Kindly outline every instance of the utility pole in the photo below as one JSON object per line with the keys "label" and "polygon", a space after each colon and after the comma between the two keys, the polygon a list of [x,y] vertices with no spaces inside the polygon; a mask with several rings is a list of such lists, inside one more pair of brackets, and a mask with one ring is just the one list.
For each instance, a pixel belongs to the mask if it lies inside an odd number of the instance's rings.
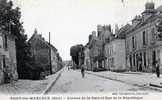
{"label": "utility pole", "polygon": [[49,31],[49,60],[50,70],[50,74],[52,74],[52,68],[51,55],[51,33]]}

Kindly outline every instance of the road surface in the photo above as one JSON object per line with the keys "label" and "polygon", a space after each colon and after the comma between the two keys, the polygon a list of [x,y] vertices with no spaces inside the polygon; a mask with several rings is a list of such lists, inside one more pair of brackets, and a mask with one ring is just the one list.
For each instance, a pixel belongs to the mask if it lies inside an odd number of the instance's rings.
{"label": "road surface", "polygon": [[142,87],[134,86],[130,84],[123,83],[118,81],[112,80],[107,79],[103,78],[88,74],[85,74],[85,78],[82,78],[79,70],[69,70],[65,69],[61,76],[56,83],[50,90],[47,94],[63,93],[67,94],[66,93],[70,94],[73,93],[104,93],[116,91],[140,91],[155,92],[155,91]]}

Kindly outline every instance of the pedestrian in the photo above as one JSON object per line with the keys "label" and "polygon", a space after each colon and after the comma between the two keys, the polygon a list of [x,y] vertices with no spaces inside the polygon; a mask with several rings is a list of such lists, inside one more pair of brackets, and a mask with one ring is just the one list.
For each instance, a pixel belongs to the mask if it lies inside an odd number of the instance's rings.
{"label": "pedestrian", "polygon": [[85,74],[84,64],[82,64],[81,69],[82,78],[84,78]]}
{"label": "pedestrian", "polygon": [[159,61],[160,60],[156,61],[156,74],[159,79],[160,76],[160,71],[159,66],[160,68]]}

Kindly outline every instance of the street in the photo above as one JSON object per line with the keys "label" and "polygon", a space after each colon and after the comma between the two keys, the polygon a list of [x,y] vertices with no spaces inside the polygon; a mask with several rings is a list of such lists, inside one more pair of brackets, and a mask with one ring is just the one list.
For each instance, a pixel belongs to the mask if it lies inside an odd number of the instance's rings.
{"label": "street", "polygon": [[47,94],[60,93],[70,93],[68,94],[75,93],[87,93],[85,92],[92,93],[100,93],[104,92],[104,93],[108,92],[117,91],[138,91],[155,92],[152,90],[147,88],[135,86],[130,84],[119,82],[120,81],[111,80],[103,78],[89,74],[85,74],[85,78],[82,78],[81,75],[80,70],[69,70],[65,69],[61,76],[56,83],[50,90]]}

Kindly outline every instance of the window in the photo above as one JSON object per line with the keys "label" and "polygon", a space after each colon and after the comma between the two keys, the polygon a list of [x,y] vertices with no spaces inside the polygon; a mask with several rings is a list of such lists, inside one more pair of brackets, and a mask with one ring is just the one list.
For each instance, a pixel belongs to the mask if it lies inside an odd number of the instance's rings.
{"label": "window", "polygon": [[146,68],[146,53],[145,51],[143,57],[144,55],[144,65]]}
{"label": "window", "polygon": [[4,54],[3,56],[3,68],[7,67],[6,66],[6,62]]}
{"label": "window", "polygon": [[133,66],[135,66],[135,54],[133,54]]}
{"label": "window", "polygon": [[126,51],[129,52],[129,42],[130,41],[126,40]]}
{"label": "window", "polygon": [[4,36],[4,42],[3,40],[4,45],[4,49],[7,49],[8,47],[7,39],[7,35]]}
{"label": "window", "polygon": [[133,35],[132,40],[132,47],[134,50],[135,46],[135,39]]}
{"label": "window", "polygon": [[152,38],[153,41],[155,38],[155,29],[153,27],[151,30]]}
{"label": "window", "polygon": [[143,35],[143,45],[146,45],[146,32],[144,30]]}
{"label": "window", "polygon": [[[114,58],[112,58],[112,65],[115,65],[114,64]],[[113,66],[113,67],[114,67],[115,66]]]}
{"label": "window", "polygon": [[131,55],[129,56],[130,66],[132,66],[132,56]]}
{"label": "window", "polygon": [[106,53],[108,57],[109,55],[109,49],[108,47],[106,51],[108,51]]}

